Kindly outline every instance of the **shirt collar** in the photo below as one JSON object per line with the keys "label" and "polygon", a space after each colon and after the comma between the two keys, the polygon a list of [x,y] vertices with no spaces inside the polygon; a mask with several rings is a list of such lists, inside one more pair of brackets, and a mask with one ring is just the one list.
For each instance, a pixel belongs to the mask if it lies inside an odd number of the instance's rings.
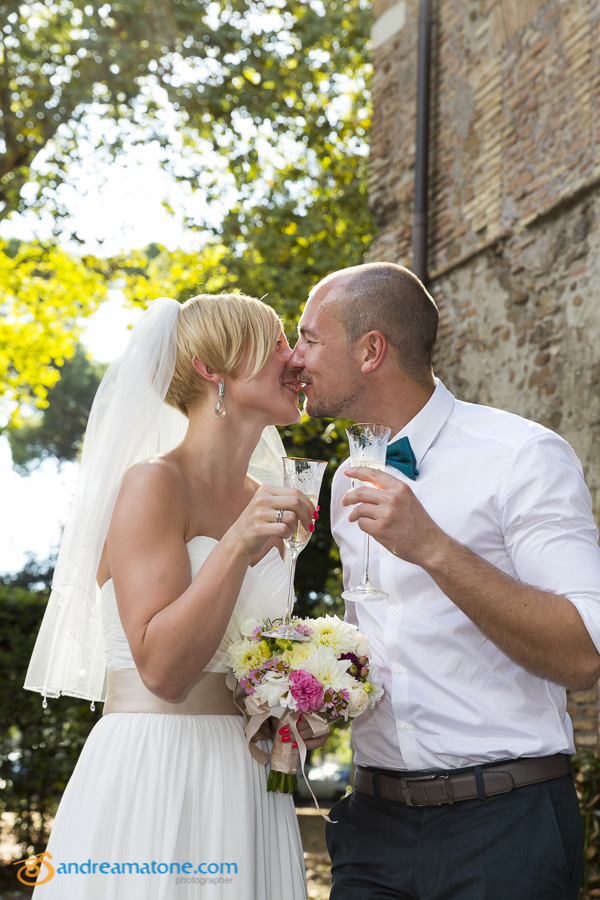
{"label": "shirt collar", "polygon": [[406,435],[409,439],[412,449],[415,455],[417,468],[419,468],[423,459],[447,420],[454,406],[455,399],[439,379],[436,379],[436,386],[432,395],[425,405],[397,434],[390,439],[391,443]]}

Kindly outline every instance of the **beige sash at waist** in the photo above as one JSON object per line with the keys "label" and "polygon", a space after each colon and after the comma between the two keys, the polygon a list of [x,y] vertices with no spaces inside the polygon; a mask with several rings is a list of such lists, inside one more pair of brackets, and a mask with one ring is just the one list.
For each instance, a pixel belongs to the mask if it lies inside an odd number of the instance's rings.
{"label": "beige sash at waist", "polygon": [[106,699],[104,705],[103,714],[140,712],[193,715],[240,715],[240,711],[234,704],[232,691],[226,686],[226,673],[201,672],[189,685],[181,698],[173,702],[161,699],[150,691],[144,684],[136,668],[108,671]]}

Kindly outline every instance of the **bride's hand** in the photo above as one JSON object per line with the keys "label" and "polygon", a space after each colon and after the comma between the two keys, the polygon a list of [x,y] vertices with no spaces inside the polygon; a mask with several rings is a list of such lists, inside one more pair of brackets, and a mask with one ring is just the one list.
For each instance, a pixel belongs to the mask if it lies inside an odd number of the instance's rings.
{"label": "bride's hand", "polygon": [[238,534],[238,539],[249,557],[253,557],[263,549],[268,542],[289,538],[295,529],[298,519],[307,531],[312,531],[314,527],[313,521],[315,513],[314,506],[306,496],[295,488],[261,485],[251,501],[232,527]]}
{"label": "bride's hand", "polygon": [[305,743],[307,750],[312,750],[321,748],[325,743],[329,736],[328,732],[315,738],[310,724],[300,717],[297,725],[298,731]]}

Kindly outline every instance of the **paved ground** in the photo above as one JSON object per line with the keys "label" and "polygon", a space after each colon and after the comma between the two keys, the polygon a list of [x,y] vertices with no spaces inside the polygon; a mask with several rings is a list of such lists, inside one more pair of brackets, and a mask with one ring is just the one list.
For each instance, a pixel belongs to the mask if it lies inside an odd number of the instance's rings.
{"label": "paved ground", "polygon": [[[309,900],[328,900],[331,886],[330,871],[330,862],[325,843],[325,822],[314,807],[297,807],[297,812],[304,850]],[[327,813],[328,809],[322,810]]]}

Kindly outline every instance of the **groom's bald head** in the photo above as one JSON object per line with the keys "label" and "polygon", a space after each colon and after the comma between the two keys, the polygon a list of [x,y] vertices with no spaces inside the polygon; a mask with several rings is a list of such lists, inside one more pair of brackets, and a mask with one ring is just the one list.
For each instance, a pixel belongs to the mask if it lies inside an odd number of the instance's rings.
{"label": "groom's bald head", "polygon": [[379,331],[385,335],[390,345],[395,349],[399,367],[416,382],[431,377],[431,357],[437,334],[439,314],[436,304],[419,279],[406,268],[392,263],[382,262],[364,264],[344,269],[331,274],[317,284],[310,293],[309,299],[322,297],[330,314],[334,315],[342,325],[348,342],[353,343],[369,331]]}

